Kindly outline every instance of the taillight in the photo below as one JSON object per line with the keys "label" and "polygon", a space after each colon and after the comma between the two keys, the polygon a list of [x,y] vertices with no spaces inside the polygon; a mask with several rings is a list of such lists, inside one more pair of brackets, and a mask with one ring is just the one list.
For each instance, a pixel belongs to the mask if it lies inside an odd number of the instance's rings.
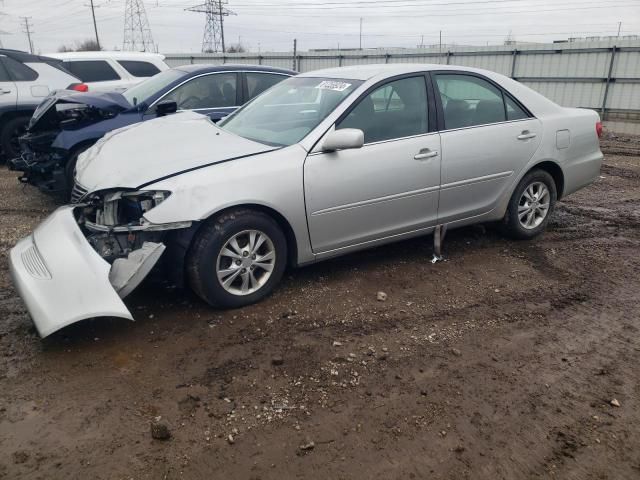
{"label": "taillight", "polygon": [[80,92],[88,92],[89,88],[87,84],[81,83],[72,83],[66,88],[69,90],[74,90]]}
{"label": "taillight", "polygon": [[601,138],[602,136],[603,130],[603,126],[601,122],[597,122],[596,125],[596,132],[598,137]]}

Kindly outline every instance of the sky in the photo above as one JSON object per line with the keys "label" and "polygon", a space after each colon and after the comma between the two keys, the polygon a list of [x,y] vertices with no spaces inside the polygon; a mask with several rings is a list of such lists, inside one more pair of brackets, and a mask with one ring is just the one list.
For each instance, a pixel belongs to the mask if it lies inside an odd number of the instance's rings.
{"label": "sky", "polygon": [[[322,48],[358,48],[360,40],[360,21],[362,17],[362,48],[393,47],[414,48],[419,45],[439,44],[441,31],[444,45],[496,45],[509,39],[521,42],[546,42],[574,37],[617,35],[620,21],[622,35],[640,35],[640,0],[347,0],[227,0],[226,7],[236,14],[225,18],[224,27],[227,45],[240,43],[250,51],[290,51],[295,37],[300,51]],[[29,17],[35,53],[55,52],[59,47],[95,37],[88,0],[0,0],[0,39],[4,48],[29,49],[23,17]],[[201,51],[206,14],[184,11],[188,7],[202,3],[206,0],[146,0],[144,4],[154,40],[162,53],[193,53]],[[124,13],[126,0],[94,0],[99,38],[104,49],[122,49]]]}

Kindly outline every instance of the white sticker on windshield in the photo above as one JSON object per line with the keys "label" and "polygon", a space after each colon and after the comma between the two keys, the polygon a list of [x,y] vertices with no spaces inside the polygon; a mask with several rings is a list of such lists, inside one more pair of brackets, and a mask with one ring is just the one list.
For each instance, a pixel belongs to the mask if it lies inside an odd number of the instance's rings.
{"label": "white sticker on windshield", "polygon": [[342,92],[352,85],[349,83],[337,81],[323,81],[314,88],[320,89],[337,91]]}

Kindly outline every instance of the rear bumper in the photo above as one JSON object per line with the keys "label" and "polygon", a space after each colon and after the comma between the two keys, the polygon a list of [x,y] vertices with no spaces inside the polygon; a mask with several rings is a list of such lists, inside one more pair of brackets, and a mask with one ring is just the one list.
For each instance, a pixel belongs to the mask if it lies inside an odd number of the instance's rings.
{"label": "rear bumper", "polygon": [[109,280],[110,265],[97,254],[86,240],[73,215],[73,207],[65,206],[60,208],[37,227],[33,234],[21,240],[10,252],[10,268],[12,279],[30,314],[41,337],[45,337],[66,326],[84,319],[96,317],[119,317],[133,320],[132,316],[112,286]]}

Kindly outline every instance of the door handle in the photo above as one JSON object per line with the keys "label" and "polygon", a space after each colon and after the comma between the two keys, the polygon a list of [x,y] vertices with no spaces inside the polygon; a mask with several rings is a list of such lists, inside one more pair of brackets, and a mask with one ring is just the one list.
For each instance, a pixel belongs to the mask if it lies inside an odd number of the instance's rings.
{"label": "door handle", "polygon": [[11,93],[11,90],[0,89],[0,94],[7,94]]}
{"label": "door handle", "polygon": [[533,138],[534,138],[538,135],[527,130],[523,130],[521,134],[517,136],[517,139],[520,140],[527,140]]}
{"label": "door handle", "polygon": [[419,153],[414,156],[415,161],[416,160],[423,160],[435,157],[438,155],[438,151],[433,151],[429,149],[421,149]]}

